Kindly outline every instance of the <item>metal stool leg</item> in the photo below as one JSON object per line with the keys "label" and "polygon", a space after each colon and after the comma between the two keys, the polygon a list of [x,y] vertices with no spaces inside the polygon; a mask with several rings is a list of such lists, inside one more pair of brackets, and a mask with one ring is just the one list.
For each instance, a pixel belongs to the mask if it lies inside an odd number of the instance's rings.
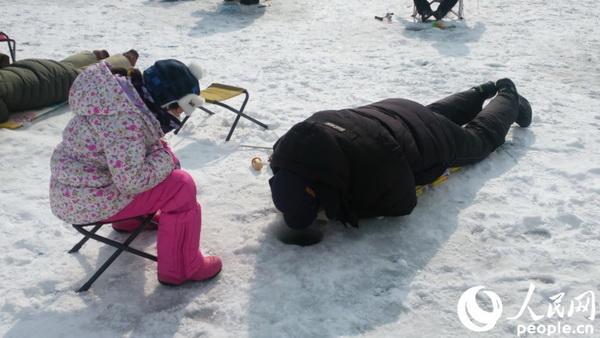
{"label": "metal stool leg", "polygon": [[[69,253],[78,252],[81,248],[87,241],[90,237],[87,235],[85,235],[84,238],[71,249],[67,252]],[[90,233],[94,233],[94,234],[101,228],[103,224],[102,223],[98,223],[91,231],[90,229]]]}
{"label": "metal stool leg", "polygon": [[132,242],[152,221],[153,213],[144,218],[139,227],[122,243],[100,236],[96,234],[99,228],[108,223],[93,223],[88,225],[95,225],[90,231],[82,228],[87,225],[74,225],[77,230],[86,236],[70,250],[69,253],[76,252],[91,238],[112,246],[117,249],[106,261],[76,292],[87,291],[96,280],[116,259],[123,251],[126,251],[157,262],[157,257],[130,247],[129,246]]}

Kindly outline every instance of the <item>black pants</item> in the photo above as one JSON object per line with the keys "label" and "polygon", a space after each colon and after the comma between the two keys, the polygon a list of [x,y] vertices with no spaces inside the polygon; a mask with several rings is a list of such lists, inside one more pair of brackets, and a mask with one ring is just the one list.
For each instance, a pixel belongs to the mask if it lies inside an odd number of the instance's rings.
{"label": "black pants", "polygon": [[[446,16],[449,11],[455,6],[458,0],[442,0],[433,15],[439,20]],[[419,14],[422,15],[424,11],[433,12],[430,5],[429,0],[413,0]]]}
{"label": "black pants", "polygon": [[452,167],[461,166],[478,162],[482,160],[503,143],[510,127],[516,120],[519,107],[517,95],[512,93],[500,93],[490,101],[488,105],[482,109],[485,98],[477,91],[473,89],[454,94],[426,106],[432,111],[437,114],[447,135],[455,141],[456,157],[449,165]]}

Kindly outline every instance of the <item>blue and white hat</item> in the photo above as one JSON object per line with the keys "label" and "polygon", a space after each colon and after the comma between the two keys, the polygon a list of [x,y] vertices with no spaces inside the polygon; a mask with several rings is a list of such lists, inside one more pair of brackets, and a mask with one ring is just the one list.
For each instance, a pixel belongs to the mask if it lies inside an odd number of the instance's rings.
{"label": "blue and white hat", "polygon": [[168,106],[176,102],[185,112],[188,116],[192,114],[196,108],[201,106],[206,102],[200,95],[200,88],[198,80],[202,78],[203,74],[202,68],[197,63],[192,63],[188,66],[177,60],[171,59],[162,60],[156,61],[154,65],[145,70],[143,74],[144,84],[150,94],[156,103],[163,108],[167,109]]}

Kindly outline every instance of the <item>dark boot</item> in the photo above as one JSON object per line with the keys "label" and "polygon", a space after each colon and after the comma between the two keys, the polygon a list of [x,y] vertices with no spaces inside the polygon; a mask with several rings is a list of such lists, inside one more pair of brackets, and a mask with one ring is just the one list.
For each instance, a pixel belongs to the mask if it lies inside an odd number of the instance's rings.
{"label": "dark boot", "polygon": [[498,92],[502,92],[511,93],[516,95],[517,93],[516,87],[512,80],[508,78],[505,78],[497,80],[496,85]]}
{"label": "dark boot", "polygon": [[519,112],[517,118],[515,122],[521,127],[525,128],[529,126],[531,124],[532,120],[532,110],[528,100],[522,96],[520,94],[519,97]]}
{"label": "dark boot", "polygon": [[130,49],[130,50],[122,54],[124,56],[128,59],[132,67],[134,67],[136,63],[139,56],[138,52],[136,50],[132,49]]}
{"label": "dark boot", "polygon": [[518,114],[515,122],[521,127],[527,127],[531,124],[532,118],[532,110],[530,105],[527,99],[526,99],[517,92],[516,87],[512,81],[507,78],[497,80],[496,85],[499,93],[508,93],[514,95],[518,102],[519,106]]}
{"label": "dark boot", "polygon": [[473,87],[472,88],[479,92],[485,99],[489,99],[495,96],[497,92],[496,84],[491,81],[487,82],[477,86]]}
{"label": "dark boot", "polygon": [[108,58],[110,56],[108,52],[105,50],[94,50],[93,52],[95,55],[98,61]]}

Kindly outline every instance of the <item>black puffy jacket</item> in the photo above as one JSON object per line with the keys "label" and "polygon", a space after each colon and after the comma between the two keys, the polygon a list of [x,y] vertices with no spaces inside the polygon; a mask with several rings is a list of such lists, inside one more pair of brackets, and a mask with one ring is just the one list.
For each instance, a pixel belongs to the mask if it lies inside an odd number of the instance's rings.
{"label": "black puffy jacket", "polygon": [[332,187],[337,198],[322,200],[316,195],[329,217],[358,227],[358,219],[379,216],[397,216],[409,214],[416,205],[415,186],[432,182],[441,175],[455,156],[454,144],[443,128],[438,116],[422,105],[406,99],[388,99],[358,108],[317,112],[306,120],[295,125],[275,143],[271,164],[274,174],[281,168],[297,173],[321,186]]}

